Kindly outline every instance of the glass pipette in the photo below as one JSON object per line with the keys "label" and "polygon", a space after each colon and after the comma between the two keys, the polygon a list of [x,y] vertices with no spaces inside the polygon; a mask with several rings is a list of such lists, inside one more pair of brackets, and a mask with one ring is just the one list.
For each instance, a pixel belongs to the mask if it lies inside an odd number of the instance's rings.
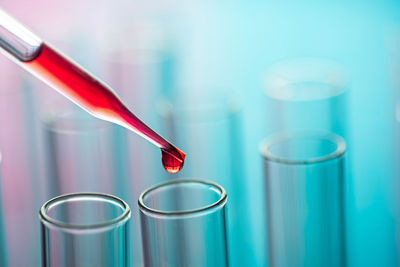
{"label": "glass pipette", "polygon": [[12,60],[81,107],[95,117],[115,123],[135,132],[160,148],[162,153],[162,162],[165,169],[171,173],[177,173],[183,166],[185,154],[155,132],[134,115],[123,103],[112,89],[80,66],[62,54],[42,40],[16,20],[0,9],[0,45],[2,52]]}

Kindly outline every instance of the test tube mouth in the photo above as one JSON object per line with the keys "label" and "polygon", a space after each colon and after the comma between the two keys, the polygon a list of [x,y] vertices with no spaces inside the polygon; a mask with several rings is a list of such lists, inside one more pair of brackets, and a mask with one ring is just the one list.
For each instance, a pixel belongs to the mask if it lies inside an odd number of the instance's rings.
{"label": "test tube mouth", "polygon": [[42,116],[42,125],[47,131],[62,134],[78,134],[101,130],[110,128],[113,125],[109,123],[96,118],[80,110],[70,109],[60,110],[56,112],[51,112],[47,113]]}
{"label": "test tube mouth", "polygon": [[[157,106],[157,110],[161,117],[165,119],[173,118],[174,122],[178,124],[209,123],[218,122],[228,119],[232,116],[239,114],[242,109],[242,103],[238,92],[228,90],[222,86],[196,86],[194,87],[188,86],[184,86],[179,89],[183,93],[171,100],[167,98],[159,99]],[[222,92],[216,93],[212,92],[212,97],[210,94],[204,93],[205,88],[223,88]]]}
{"label": "test tube mouth", "polygon": [[[41,208],[39,212],[39,216],[42,223],[48,226],[62,229],[66,231],[100,231],[108,229],[124,223],[131,217],[131,211],[127,203],[117,197],[111,195],[98,193],[72,193],[74,194],[69,194],[58,196],[46,202]],[[59,217],[68,216],[63,213],[52,215],[50,214],[53,209],[65,209],[66,205],[77,204],[81,204],[84,202],[91,202],[103,205],[109,205],[109,207],[113,208],[112,217],[94,221],[78,222],[78,220],[64,220]],[[81,213],[77,214],[71,212],[70,215],[78,216],[79,220],[86,214]]]}
{"label": "test tube mouth", "polygon": [[316,58],[299,58],[276,63],[267,70],[265,77],[265,92],[270,98],[289,101],[311,101],[325,99],[340,95],[346,92],[348,83],[348,75],[341,64],[331,60]]}
{"label": "test tube mouth", "polygon": [[323,132],[303,132],[289,133],[284,132],[273,134],[262,141],[260,145],[260,151],[265,160],[273,161],[278,163],[298,165],[313,164],[335,159],[340,157],[346,152],[346,144],[344,139],[336,134]]}
{"label": "test tube mouth", "polygon": [[[194,179],[177,179],[152,186],[143,192],[139,197],[138,204],[141,211],[149,213],[155,216],[176,218],[186,216],[195,217],[222,207],[226,204],[227,198],[227,193],[223,187],[213,182]],[[183,191],[188,190],[190,186],[197,186],[197,190],[202,190],[213,196],[213,201],[205,202],[198,206],[194,207],[185,207],[181,209],[174,209],[166,208],[162,209],[150,204],[147,198],[157,194],[162,194],[169,190],[179,187]],[[179,199],[180,203],[184,206],[192,199]],[[195,197],[196,193],[194,191],[191,197]],[[165,197],[169,197],[171,195],[166,194]]]}

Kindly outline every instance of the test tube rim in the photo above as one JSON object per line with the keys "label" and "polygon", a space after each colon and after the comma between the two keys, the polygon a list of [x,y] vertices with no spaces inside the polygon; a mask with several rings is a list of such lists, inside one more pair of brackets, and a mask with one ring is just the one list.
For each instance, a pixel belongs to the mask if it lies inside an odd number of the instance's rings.
{"label": "test tube rim", "polygon": [[[86,230],[98,230],[103,228],[107,228],[114,225],[125,222],[129,219],[131,215],[131,211],[129,205],[123,200],[115,196],[109,194],[88,192],[82,192],[78,193],[73,193],[60,195],[53,198],[45,202],[40,209],[39,214],[40,219],[42,223],[47,223],[53,226],[64,229],[69,230],[85,231]],[[56,219],[51,218],[47,213],[48,207],[52,206],[50,205],[60,201],[64,201],[75,197],[94,197],[98,198],[105,199],[119,203],[123,209],[123,213],[111,220],[105,222],[99,223],[81,225],[83,224],[76,224],[66,223]]]}
{"label": "test tube rim", "polygon": [[[209,211],[217,207],[224,206],[227,200],[227,194],[224,188],[218,184],[213,182],[204,180],[196,179],[176,179],[154,185],[148,188],[139,195],[138,204],[141,211],[144,211],[154,215],[163,216],[169,217],[184,216],[188,215],[193,216]],[[204,206],[199,208],[186,210],[182,211],[164,211],[148,207],[144,202],[144,197],[149,193],[157,189],[161,188],[165,186],[177,184],[181,184],[182,183],[191,183],[207,185],[216,189],[220,192],[220,196],[218,200],[209,205]]]}
{"label": "test tube rim", "polygon": [[[310,132],[304,131],[306,132],[297,132],[293,133],[284,132],[280,132],[272,134],[263,140],[260,144],[259,149],[262,156],[265,160],[271,161],[284,164],[293,165],[303,165],[314,164],[324,162],[331,160],[336,159],[344,155],[346,151],[346,143],[343,137],[336,134],[327,132],[309,131]],[[321,140],[327,140],[335,144],[336,144],[336,149],[328,154],[321,156],[313,157],[309,159],[303,160],[289,159],[274,155],[269,151],[269,147],[275,143],[287,139],[296,138],[300,138],[302,137],[315,137]]]}
{"label": "test tube rim", "polygon": [[[210,123],[217,123],[228,120],[233,117],[240,115],[243,109],[243,104],[239,97],[235,95],[232,96],[218,95],[212,98],[211,104],[207,105],[192,106],[191,104],[186,103],[184,98],[176,100],[169,98],[162,98],[157,101],[157,111],[160,116],[165,119],[168,118],[173,118],[175,119],[174,123],[179,124],[187,124]],[[200,100],[201,103],[206,101]]]}
{"label": "test tube rim", "polygon": [[[60,127],[55,124],[67,119],[73,122],[83,119],[81,118],[72,117],[68,118],[66,116],[74,115],[76,111],[67,109],[54,112],[50,111],[46,112],[41,115],[41,122],[44,129],[48,131],[53,133],[69,135],[72,134],[85,134],[90,132],[94,132],[96,130],[107,130],[112,128],[113,124],[99,119],[95,117],[90,114],[90,115],[82,120],[87,120],[91,124],[85,124],[86,128],[81,129],[77,127]],[[84,112],[83,110],[78,112]]]}
{"label": "test tube rim", "polygon": [[[342,64],[334,60],[328,58],[310,57],[301,57],[299,58],[293,58],[279,61],[272,64],[267,70],[264,76],[264,93],[269,97],[280,101],[299,102],[309,102],[332,98],[344,94],[348,91],[348,85],[350,81],[348,72]],[[317,97],[295,99],[297,98],[284,97],[277,94],[276,90],[272,90],[275,88],[280,88],[281,90],[290,85],[306,81],[315,81],[329,86],[333,88],[336,88],[333,93],[321,95]],[[306,75],[302,74],[302,79],[298,77],[294,78],[293,73],[298,73],[300,68],[295,68],[292,66],[301,65],[306,66],[309,64],[313,64],[315,65],[311,68],[320,70],[325,69],[324,77],[316,77],[310,78]],[[335,74],[335,80],[331,80],[326,78],[328,72],[330,75]],[[308,71],[307,74],[310,75],[311,71]],[[302,68],[301,71],[305,71]],[[279,86],[277,83],[279,80]]]}

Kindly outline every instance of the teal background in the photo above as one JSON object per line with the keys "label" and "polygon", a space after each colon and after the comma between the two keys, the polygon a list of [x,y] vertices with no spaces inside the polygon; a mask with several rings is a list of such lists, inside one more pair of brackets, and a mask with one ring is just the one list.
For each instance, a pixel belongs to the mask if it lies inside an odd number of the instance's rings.
{"label": "teal background", "polygon": [[[335,60],[345,66],[350,76],[347,113],[348,117],[348,164],[350,172],[346,189],[347,205],[347,244],[348,266],[398,266],[398,185],[396,167],[398,158],[397,129],[395,114],[397,92],[400,88],[398,80],[400,56],[400,3],[396,1],[264,1],[111,1],[40,1],[0,0],[0,6],[19,19],[45,39],[52,41],[73,37],[80,40],[79,46],[90,50],[86,55],[90,63],[82,63],[96,74],[98,65],[92,63],[99,54],[93,51],[103,44],[117,42],[108,33],[114,29],[126,26],[127,22],[140,17],[159,22],[169,29],[169,39],[173,39],[172,46],[177,58],[176,82],[184,84],[216,83],[240,92],[243,103],[245,157],[247,192],[251,221],[248,227],[253,243],[253,260],[247,266],[266,266],[263,174],[262,161],[258,151],[258,145],[268,132],[265,114],[267,110],[263,85],[263,76],[267,68],[275,62],[296,57],[320,57]],[[129,39],[129,32],[124,38]]]}

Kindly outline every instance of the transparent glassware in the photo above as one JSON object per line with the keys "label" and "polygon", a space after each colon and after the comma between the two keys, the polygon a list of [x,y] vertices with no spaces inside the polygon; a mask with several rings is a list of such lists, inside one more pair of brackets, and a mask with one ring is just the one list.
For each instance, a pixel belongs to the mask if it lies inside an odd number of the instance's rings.
{"label": "transparent glassware", "polygon": [[219,267],[228,266],[227,238],[225,217],[226,211],[227,195],[224,189],[220,186],[211,182],[196,180],[178,179],[153,186],[142,193],[138,200],[140,212],[144,261],[145,266],[173,266],[177,267],[188,266],[195,267],[212,266]]}
{"label": "transparent glassware", "polygon": [[[243,115],[241,105],[234,93],[224,94],[225,89],[207,85],[203,87],[185,87],[180,97],[173,98],[173,100],[159,101],[159,114],[164,126],[162,131],[169,140],[179,144],[188,157],[182,170],[178,174],[169,175],[169,179],[176,177],[211,177],[226,190],[229,195],[229,208],[227,212],[227,219],[228,239],[230,266],[254,265],[253,258],[252,238],[249,232],[252,228],[249,216],[247,182],[245,172],[245,165],[242,120]],[[166,172],[160,169],[160,173]],[[185,96],[184,92],[189,92]],[[213,92],[210,88],[214,88]]]}
{"label": "transparent glassware", "polygon": [[77,193],[59,196],[48,201],[41,207],[39,215],[41,224],[42,242],[42,266],[68,267],[70,266],[81,267],[88,266],[107,267],[111,266],[122,267],[126,267],[130,266],[129,254],[129,222],[131,214],[129,206],[122,200],[116,197],[109,195],[93,193]]}
{"label": "transparent glassware", "polygon": [[342,66],[337,62],[324,59],[312,58],[299,58],[280,62],[273,65],[268,69],[265,78],[265,92],[267,96],[266,100],[267,114],[267,134],[282,131],[304,131],[315,130],[331,132],[339,135],[345,137],[347,136],[347,101],[348,77]]}
{"label": "transparent glassware", "polygon": [[37,220],[37,211],[45,199],[45,190],[40,166],[42,162],[38,154],[39,149],[38,142],[38,132],[40,128],[34,98],[23,74],[12,62],[0,60],[0,149],[2,154],[1,171],[1,202],[3,206],[4,231],[7,242],[7,255],[9,266],[40,266],[40,250],[37,245],[37,240],[41,237]]}
{"label": "transparent glassware", "polygon": [[123,177],[117,175],[118,169],[113,146],[114,138],[113,126],[109,123],[93,118],[78,109],[69,109],[69,110],[50,113],[43,117],[43,131],[45,139],[47,168],[47,184],[49,197],[54,197],[58,195],[82,191],[91,192],[98,192],[119,195],[124,191],[125,186]]}
{"label": "transparent glassware", "polygon": [[[105,51],[102,60],[104,75],[107,81],[116,91],[130,108],[142,119],[156,129],[157,123],[155,99],[160,95],[165,94],[172,90],[174,63],[173,57],[165,50],[145,44],[138,46],[137,41],[132,43],[115,45]],[[113,127],[115,139],[114,146],[118,175],[124,177],[130,177],[123,182],[129,190],[121,195],[132,208],[133,216],[139,216],[139,211],[136,203],[141,192],[153,184],[161,182],[164,175],[159,175],[156,171],[160,164],[160,152],[149,144],[121,127]],[[133,236],[131,240],[134,258],[134,264],[139,266],[143,265],[140,232],[140,222],[132,219],[132,228]],[[135,34],[143,28],[133,28]],[[146,28],[143,34],[147,35]],[[124,39],[120,36],[122,44]],[[126,33],[122,36],[126,38]]]}
{"label": "transparent glassware", "polygon": [[312,132],[292,133],[278,133],[267,138],[261,145],[261,152],[264,158],[266,207],[267,213],[268,256],[269,266],[333,266],[345,266],[345,236],[344,213],[344,157],[346,146],[343,138],[330,133]]}

